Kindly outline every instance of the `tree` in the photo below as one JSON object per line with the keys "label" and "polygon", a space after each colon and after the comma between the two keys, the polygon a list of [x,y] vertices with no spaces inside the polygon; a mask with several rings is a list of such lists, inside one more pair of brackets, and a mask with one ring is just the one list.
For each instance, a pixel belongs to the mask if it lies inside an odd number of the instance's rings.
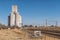
{"label": "tree", "polygon": [[51,27],[54,27],[54,25],[51,25]]}
{"label": "tree", "polygon": [[24,25],[24,27],[28,27],[28,25]]}
{"label": "tree", "polygon": [[34,26],[37,27],[37,26],[38,25]]}
{"label": "tree", "polygon": [[34,27],[31,25],[29,25],[29,27]]}

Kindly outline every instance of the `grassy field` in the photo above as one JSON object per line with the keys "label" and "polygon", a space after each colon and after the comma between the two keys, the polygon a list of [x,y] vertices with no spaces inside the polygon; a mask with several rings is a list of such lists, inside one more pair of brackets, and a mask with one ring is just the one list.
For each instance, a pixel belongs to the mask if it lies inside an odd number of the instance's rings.
{"label": "grassy field", "polygon": [[0,40],[60,40],[60,39],[50,35],[46,34],[42,34],[42,37],[36,38],[31,38],[27,32],[23,30],[19,29],[1,29],[0,32]]}

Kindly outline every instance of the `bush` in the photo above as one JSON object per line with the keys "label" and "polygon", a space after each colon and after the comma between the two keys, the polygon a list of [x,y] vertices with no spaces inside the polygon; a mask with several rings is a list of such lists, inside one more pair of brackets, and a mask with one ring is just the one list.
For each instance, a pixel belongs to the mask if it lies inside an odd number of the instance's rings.
{"label": "bush", "polygon": [[29,27],[34,27],[31,25],[29,25]]}

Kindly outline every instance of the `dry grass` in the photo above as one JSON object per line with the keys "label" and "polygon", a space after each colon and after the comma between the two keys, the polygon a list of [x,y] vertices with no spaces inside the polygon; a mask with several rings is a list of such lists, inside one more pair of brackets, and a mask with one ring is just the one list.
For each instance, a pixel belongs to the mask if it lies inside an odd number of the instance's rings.
{"label": "dry grass", "polygon": [[0,29],[0,40],[60,40],[60,39],[53,37],[49,35],[41,34],[43,35],[41,39],[41,37],[37,38],[30,38],[28,33],[23,30],[19,29],[9,29],[11,30],[6,29],[2,29],[1,31]]}

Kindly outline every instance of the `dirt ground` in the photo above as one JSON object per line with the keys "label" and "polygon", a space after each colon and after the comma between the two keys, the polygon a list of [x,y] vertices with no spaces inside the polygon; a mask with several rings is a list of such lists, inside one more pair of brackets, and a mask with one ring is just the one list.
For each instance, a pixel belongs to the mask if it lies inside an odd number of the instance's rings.
{"label": "dirt ground", "polygon": [[22,29],[1,29],[0,32],[0,40],[60,40],[60,39],[53,37],[48,35],[42,34],[42,37],[36,38],[30,38],[28,34],[29,33],[25,33],[27,32],[20,30]]}

